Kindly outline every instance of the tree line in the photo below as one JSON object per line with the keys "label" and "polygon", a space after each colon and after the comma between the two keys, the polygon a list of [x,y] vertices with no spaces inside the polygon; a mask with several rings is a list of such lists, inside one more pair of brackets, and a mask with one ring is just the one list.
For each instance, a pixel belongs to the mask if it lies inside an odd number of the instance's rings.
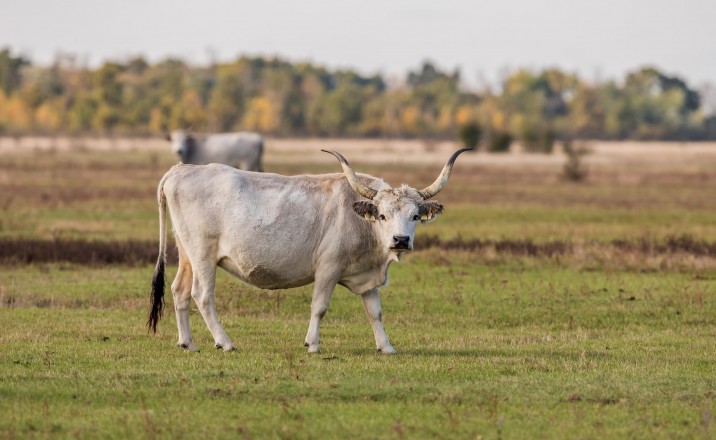
{"label": "tree line", "polygon": [[276,136],[335,136],[448,138],[481,139],[488,149],[501,150],[513,140],[520,140],[527,149],[547,152],[555,139],[716,140],[716,114],[705,112],[701,95],[683,80],[649,67],[635,69],[620,80],[589,82],[572,73],[550,68],[539,71],[520,69],[507,74],[495,90],[472,91],[464,87],[458,71],[443,71],[427,61],[392,86],[380,75],[363,75],[352,70],[334,70],[304,62],[293,63],[279,58],[241,57],[233,61],[195,67],[179,59],[167,59],[153,64],[140,57],[119,61],[108,61],[94,69],[79,64],[73,56],[59,56],[51,66],[40,66],[6,48],[0,51],[0,134],[97,134],[152,135],[178,128],[207,131],[253,130]]}

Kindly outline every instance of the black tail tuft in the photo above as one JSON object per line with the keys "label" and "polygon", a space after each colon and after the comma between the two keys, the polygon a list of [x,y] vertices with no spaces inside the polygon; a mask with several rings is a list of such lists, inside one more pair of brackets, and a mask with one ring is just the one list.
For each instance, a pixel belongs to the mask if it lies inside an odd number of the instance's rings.
{"label": "black tail tuft", "polygon": [[165,262],[161,254],[158,259],[152,281],[150,297],[150,305],[149,318],[147,322],[148,330],[156,333],[157,324],[162,316],[164,304],[164,295],[166,279],[165,276]]}

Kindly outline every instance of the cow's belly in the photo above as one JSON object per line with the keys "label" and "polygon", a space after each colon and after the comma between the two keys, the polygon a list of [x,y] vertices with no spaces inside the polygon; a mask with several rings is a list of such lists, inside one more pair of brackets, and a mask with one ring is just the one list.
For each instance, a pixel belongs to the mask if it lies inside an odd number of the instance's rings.
{"label": "cow's belly", "polygon": [[266,289],[283,289],[303,286],[314,282],[314,275],[311,271],[294,266],[285,266],[279,270],[267,264],[240,264],[230,258],[226,257],[219,261],[218,265],[231,274],[245,282],[256,287]]}

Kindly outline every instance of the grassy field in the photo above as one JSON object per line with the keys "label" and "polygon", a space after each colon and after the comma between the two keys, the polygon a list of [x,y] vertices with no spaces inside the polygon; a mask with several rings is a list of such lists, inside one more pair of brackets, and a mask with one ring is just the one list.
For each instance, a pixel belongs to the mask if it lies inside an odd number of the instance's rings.
{"label": "grassy field", "polygon": [[[419,228],[415,252],[391,268],[391,285],[381,290],[385,325],[398,356],[376,355],[372,335],[360,300],[339,286],[321,328],[321,354],[309,356],[302,347],[310,311],[310,286],[286,291],[261,291],[219,272],[216,304],[223,323],[239,350],[228,353],[212,349],[213,341],[198,313],[191,313],[198,354],[177,349],[174,314],[167,313],[156,336],[147,335],[145,324],[152,264],[137,256],[112,265],[93,258],[86,264],[70,263],[57,251],[46,260],[27,263],[0,257],[0,438],[715,438],[716,432],[716,203],[712,190],[716,175],[695,167],[619,169],[593,166],[586,182],[577,184],[561,180],[558,166],[490,165],[459,159],[449,186],[439,197],[447,212],[433,224]],[[155,186],[173,158],[159,152],[78,149],[64,152],[10,152],[0,158],[0,246],[23,246],[33,240],[63,247],[69,243],[97,251],[99,243],[120,244],[130,240],[154,248],[157,237]],[[380,175],[393,185],[404,181],[417,187],[433,179],[442,164],[380,164],[349,157],[359,171]],[[267,170],[285,173],[337,171],[337,163],[299,163],[293,155],[290,162],[270,155]]]}

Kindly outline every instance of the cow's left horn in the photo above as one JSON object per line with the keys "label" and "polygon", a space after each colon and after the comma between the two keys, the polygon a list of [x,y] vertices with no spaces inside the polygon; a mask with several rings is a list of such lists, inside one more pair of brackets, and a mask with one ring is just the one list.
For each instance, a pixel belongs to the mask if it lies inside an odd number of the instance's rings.
{"label": "cow's left horn", "polygon": [[446,185],[452,170],[453,165],[457,157],[463,152],[471,150],[471,148],[464,148],[455,152],[450,158],[440,174],[433,184],[423,189],[418,191],[422,198],[426,200],[431,198],[438,194],[444,187]]}
{"label": "cow's left horn", "polygon": [[350,185],[357,193],[366,198],[372,200],[378,192],[360,182],[347,160],[339,153],[335,151],[321,149],[321,151],[334,155],[341,163],[344,173]]}

